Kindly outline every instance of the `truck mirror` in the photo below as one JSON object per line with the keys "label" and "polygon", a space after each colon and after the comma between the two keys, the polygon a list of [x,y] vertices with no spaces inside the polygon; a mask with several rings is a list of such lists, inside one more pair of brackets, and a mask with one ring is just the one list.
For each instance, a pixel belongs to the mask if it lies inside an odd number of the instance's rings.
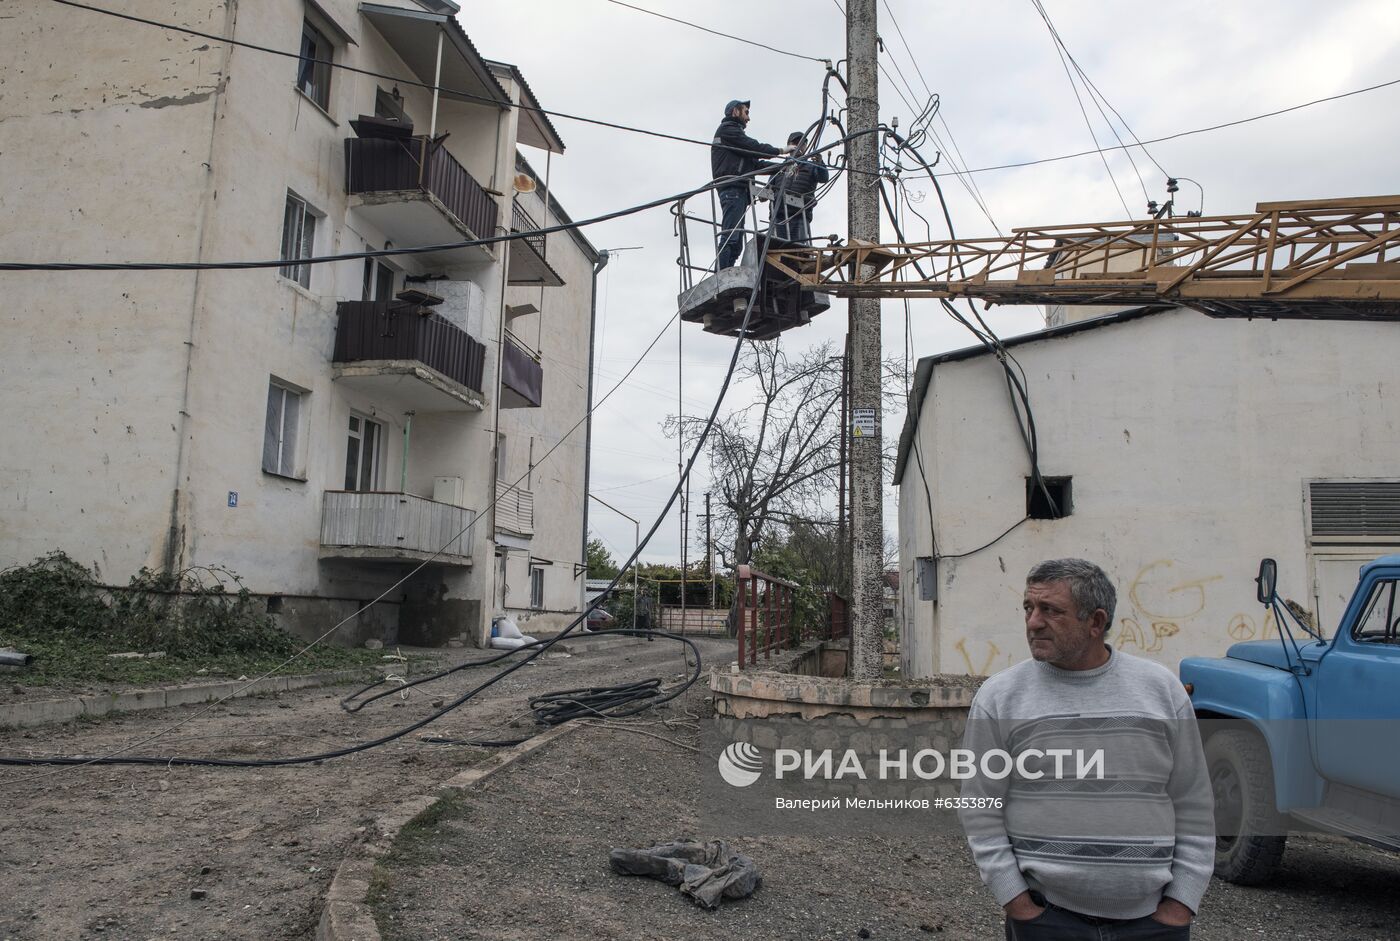
{"label": "truck mirror", "polygon": [[1265,558],[1260,561],[1259,573],[1256,579],[1257,591],[1257,600],[1262,604],[1270,604],[1274,597],[1277,578],[1277,564],[1275,560],[1270,558]]}

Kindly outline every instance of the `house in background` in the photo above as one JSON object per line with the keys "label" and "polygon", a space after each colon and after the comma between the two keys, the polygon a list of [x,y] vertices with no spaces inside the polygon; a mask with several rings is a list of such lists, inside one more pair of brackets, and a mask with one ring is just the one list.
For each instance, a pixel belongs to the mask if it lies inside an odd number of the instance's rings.
{"label": "house in background", "polygon": [[[438,643],[452,635],[483,641],[492,615],[506,608],[576,616],[582,601],[584,430],[564,436],[585,412],[594,249],[577,232],[482,246],[458,244],[568,218],[531,171],[519,178],[524,148],[550,159],[564,147],[544,116],[519,71],[480,56],[446,0],[358,3],[351,0],[197,0],[172,8],[140,0],[126,12],[301,55],[287,58],[45,3],[14,9],[0,56],[8,143],[0,155],[7,190],[0,256],[14,261],[207,261],[282,259],[273,269],[4,273],[3,403],[28,434],[0,457],[0,565],[20,564],[59,547],[119,585],[141,566],[168,569],[217,564],[235,570],[290,630],[315,637],[385,591],[386,599],[343,625],[336,639]],[[316,255],[440,245],[431,251],[313,265],[301,262]],[[387,77],[330,68],[325,60]]]}
{"label": "house in background", "polygon": [[1038,560],[1077,555],[1100,563],[1118,585],[1118,608],[1107,640],[1115,647],[1175,667],[1183,656],[1220,656],[1233,642],[1277,636],[1277,624],[1255,600],[1253,578],[1264,555],[1279,560],[1280,592],[1315,613],[1325,634],[1334,630],[1362,563],[1400,548],[1400,338],[1390,322],[1213,319],[1193,310],[1161,307],[1122,311],[1063,324],[1004,342],[1026,373],[1038,436],[1040,470],[1055,500],[1053,508],[1031,481],[1026,448],[1011,412],[1003,370],[981,346],[920,359],[894,472],[899,494],[901,665],[906,676],[992,673],[1028,656],[1020,607],[1025,575]]}

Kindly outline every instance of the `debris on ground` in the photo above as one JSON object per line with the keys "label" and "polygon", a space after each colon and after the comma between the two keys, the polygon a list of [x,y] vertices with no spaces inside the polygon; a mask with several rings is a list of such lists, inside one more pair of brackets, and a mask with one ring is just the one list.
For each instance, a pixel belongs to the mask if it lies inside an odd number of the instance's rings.
{"label": "debris on ground", "polygon": [[614,871],[622,874],[655,878],[667,884],[679,886],[681,892],[705,908],[716,909],[722,900],[746,898],[761,886],[762,877],[754,861],[743,854],[732,854],[724,840],[712,840],[704,843],[685,840],[653,846],[647,849],[612,849],[610,863]]}

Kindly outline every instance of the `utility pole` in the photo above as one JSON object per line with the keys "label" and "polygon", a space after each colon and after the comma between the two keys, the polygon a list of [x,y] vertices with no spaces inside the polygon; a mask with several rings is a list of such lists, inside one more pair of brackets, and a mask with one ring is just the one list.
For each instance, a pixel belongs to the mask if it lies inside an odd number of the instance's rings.
{"label": "utility pole", "polygon": [[[849,319],[851,404],[850,451],[852,526],[852,600],[850,638],[849,676],[855,680],[875,680],[883,674],[883,610],[882,554],[883,542],[881,439],[881,366],[880,301],[876,298],[853,298],[848,301]],[[877,49],[877,0],[847,0],[848,133],[855,136],[846,143],[848,194],[848,229],[850,240],[880,242]]]}
{"label": "utility pole", "polygon": [[710,595],[709,606],[712,610],[716,604],[716,581],[714,569],[714,554],[712,534],[712,524],[711,491],[706,491],[705,498],[706,573],[710,583]]}

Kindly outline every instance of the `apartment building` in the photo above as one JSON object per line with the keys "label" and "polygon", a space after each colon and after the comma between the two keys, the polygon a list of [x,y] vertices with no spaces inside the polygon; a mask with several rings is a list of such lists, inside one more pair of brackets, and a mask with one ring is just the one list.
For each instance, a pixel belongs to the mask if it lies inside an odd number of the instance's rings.
{"label": "apartment building", "polygon": [[[226,565],[292,630],[316,636],[385,591],[384,601],[347,621],[337,639],[438,643],[454,635],[484,641],[493,615],[509,609],[554,623],[579,610],[582,598],[584,433],[565,434],[585,415],[594,268],[599,255],[577,231],[493,244],[460,244],[568,218],[526,154],[547,166],[564,145],[517,69],[482,58],[447,0],[357,3],[352,0],[131,0],[123,12],[293,54],[281,56],[49,3],[14,8],[0,56],[2,257],[14,261],[202,262],[276,259],[276,267],[224,270],[0,273],[4,301],[1,398],[24,440],[0,453],[0,565],[18,564],[59,547],[119,585],[136,569]],[[426,247],[413,253],[306,265],[321,255]]]}

